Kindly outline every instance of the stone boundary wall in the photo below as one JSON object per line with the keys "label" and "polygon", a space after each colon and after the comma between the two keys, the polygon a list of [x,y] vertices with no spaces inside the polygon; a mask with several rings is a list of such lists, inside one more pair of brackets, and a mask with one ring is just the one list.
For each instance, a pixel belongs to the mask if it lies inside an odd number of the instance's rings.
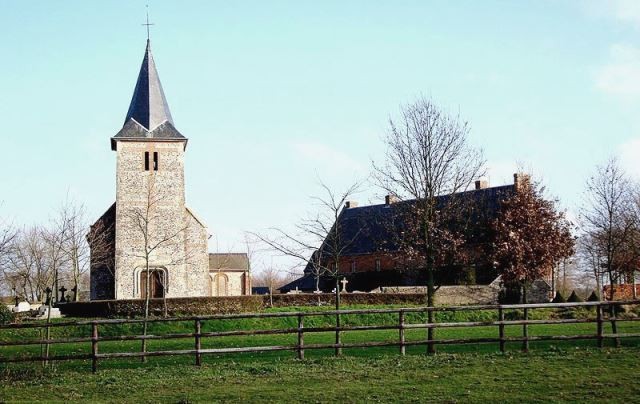
{"label": "stone boundary wall", "polygon": [[474,305],[498,304],[498,296],[500,289],[489,285],[460,285],[458,286],[443,286],[439,288],[435,295],[436,305],[443,306]]}

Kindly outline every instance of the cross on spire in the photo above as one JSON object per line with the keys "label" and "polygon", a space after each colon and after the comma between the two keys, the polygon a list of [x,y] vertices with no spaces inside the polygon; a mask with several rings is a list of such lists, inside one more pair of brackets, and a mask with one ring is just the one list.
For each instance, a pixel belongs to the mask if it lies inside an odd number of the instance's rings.
{"label": "cross on spire", "polygon": [[146,26],[147,34],[147,38],[149,42],[150,39],[150,26],[155,25],[154,23],[149,23],[149,13],[148,11],[149,7],[147,3],[146,8],[146,23],[140,25]]}

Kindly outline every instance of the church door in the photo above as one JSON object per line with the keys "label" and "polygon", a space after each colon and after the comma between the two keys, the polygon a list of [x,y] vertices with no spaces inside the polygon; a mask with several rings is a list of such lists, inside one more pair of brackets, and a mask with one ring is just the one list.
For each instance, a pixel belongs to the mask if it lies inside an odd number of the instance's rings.
{"label": "church door", "polygon": [[[159,270],[150,270],[149,287],[150,285],[150,298],[160,298],[164,297],[163,271]],[[140,274],[140,284],[141,298],[146,298],[147,275],[147,271],[142,271]]]}

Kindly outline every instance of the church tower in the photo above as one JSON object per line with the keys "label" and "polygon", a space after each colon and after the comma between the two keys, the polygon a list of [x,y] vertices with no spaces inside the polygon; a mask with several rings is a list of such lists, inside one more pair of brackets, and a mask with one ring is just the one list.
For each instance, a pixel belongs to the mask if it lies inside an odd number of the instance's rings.
{"label": "church tower", "polygon": [[110,234],[112,250],[108,255],[114,260],[100,260],[92,250],[91,287],[91,299],[126,299],[145,298],[148,289],[150,297],[179,297],[202,296],[209,294],[209,270],[206,228],[185,205],[184,161],[187,139],[175,128],[152,55],[148,40],[145,53],[129,108],[122,128],[111,140],[111,149],[116,152],[116,202],[92,228],[92,233],[98,224]]}

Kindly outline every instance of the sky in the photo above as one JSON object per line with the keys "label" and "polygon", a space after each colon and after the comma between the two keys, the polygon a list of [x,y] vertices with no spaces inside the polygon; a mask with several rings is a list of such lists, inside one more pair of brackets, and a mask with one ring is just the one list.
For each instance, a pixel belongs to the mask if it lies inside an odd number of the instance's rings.
{"label": "sky", "polygon": [[[186,202],[210,228],[210,251],[244,250],[244,232],[262,232],[271,227],[289,228],[317,208],[310,197],[320,193],[319,180],[338,190],[369,176],[372,161],[382,162],[389,117],[397,116],[400,107],[423,95],[451,113],[458,113],[471,123],[470,142],[485,151],[490,185],[508,184],[519,165],[533,172],[573,217],[583,201],[585,182],[597,165],[616,155],[632,177],[640,175],[640,0],[408,1],[153,1],[149,3],[152,51],[177,130],[189,138],[186,154]],[[0,215],[20,227],[46,222],[67,198],[85,206],[89,220],[97,219],[115,200],[115,156],[108,141],[122,127],[145,49],[145,1],[0,1]],[[360,204],[381,203],[383,196],[371,183],[357,197]],[[279,259],[263,252],[258,265],[277,265]]]}

